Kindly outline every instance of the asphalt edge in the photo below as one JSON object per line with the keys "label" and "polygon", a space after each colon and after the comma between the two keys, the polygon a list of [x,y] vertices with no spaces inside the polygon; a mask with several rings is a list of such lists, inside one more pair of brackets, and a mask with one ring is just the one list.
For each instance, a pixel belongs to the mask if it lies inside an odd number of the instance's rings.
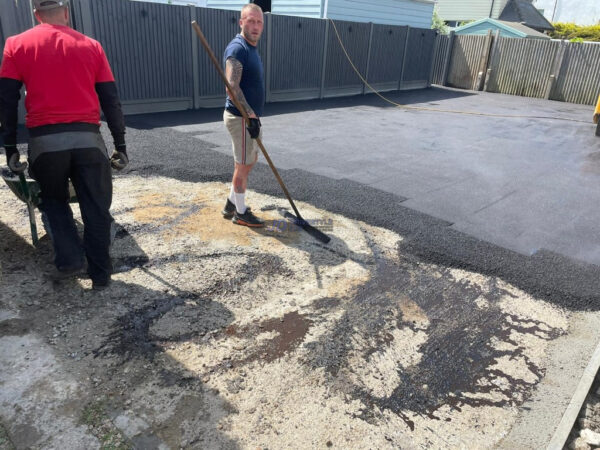
{"label": "asphalt edge", "polygon": [[560,421],[558,426],[547,447],[547,450],[563,450],[571,431],[593,383],[600,367],[600,342],[596,348],[588,364],[583,373],[576,389]]}

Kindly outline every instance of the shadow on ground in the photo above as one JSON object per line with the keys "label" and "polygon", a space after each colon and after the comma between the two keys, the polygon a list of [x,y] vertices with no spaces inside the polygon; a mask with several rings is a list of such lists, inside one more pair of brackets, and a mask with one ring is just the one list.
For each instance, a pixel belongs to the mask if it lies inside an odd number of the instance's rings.
{"label": "shadow on ground", "polygon": [[[240,447],[222,433],[222,419],[236,410],[214,390],[204,385],[201,379],[190,372],[166,352],[168,347],[191,337],[200,338],[219,332],[232,322],[232,314],[218,302],[213,302],[208,292],[183,292],[164,281],[164,292],[148,289],[143,286],[115,281],[107,291],[99,293],[84,289],[76,281],[50,282],[40,276],[43,267],[49,267],[50,243],[44,240],[41,248],[36,249],[0,221],[0,251],[3,283],[0,287],[4,298],[11,298],[11,307],[18,308],[21,317],[1,322],[0,337],[22,336],[29,333],[47,339],[48,348],[58,360],[64,373],[78,374],[76,381],[80,386],[79,396],[69,399],[73,415],[101,440],[116,432],[102,423],[108,418],[121,425],[121,431],[135,448],[159,448],[166,443],[171,448],[204,448],[217,445],[221,448],[235,449]],[[33,412],[39,403],[38,395],[51,400],[55,392],[49,391],[44,382],[27,391],[12,416],[5,423],[14,445],[19,449],[37,445],[35,440],[45,433],[52,435],[53,424],[42,420],[37,421]],[[135,260],[115,260],[117,271],[127,271],[150,263],[155,269],[168,261],[149,261],[126,231],[120,230],[115,245],[129,245]],[[167,326],[158,336],[151,331],[151,326],[161,319],[174,314],[179,318],[186,315],[194,318],[193,326],[183,332],[178,326]],[[29,427],[33,430],[34,424],[42,430],[27,435],[17,431]],[[15,278],[21,279],[21,285],[6,283]],[[60,414],[63,404],[54,404],[53,408]],[[6,414],[10,405],[4,405]],[[127,437],[127,432],[136,433]]]}

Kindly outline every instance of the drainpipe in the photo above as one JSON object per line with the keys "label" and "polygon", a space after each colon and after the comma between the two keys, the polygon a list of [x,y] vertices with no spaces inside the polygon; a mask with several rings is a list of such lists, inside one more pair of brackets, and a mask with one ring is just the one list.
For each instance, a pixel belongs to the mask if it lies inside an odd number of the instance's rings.
{"label": "drainpipe", "polygon": [[491,6],[490,10],[489,17],[492,18],[494,6],[494,0],[491,0]]}

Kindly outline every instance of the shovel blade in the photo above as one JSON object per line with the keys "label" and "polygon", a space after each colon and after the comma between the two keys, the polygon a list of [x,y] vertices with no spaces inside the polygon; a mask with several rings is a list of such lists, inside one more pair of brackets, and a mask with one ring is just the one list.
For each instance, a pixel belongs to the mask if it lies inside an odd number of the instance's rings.
{"label": "shovel blade", "polygon": [[330,242],[331,238],[327,235],[313,226],[304,219],[302,217],[298,217],[285,210],[280,210],[280,212],[284,217],[293,221],[296,225],[300,227],[309,234],[316,239],[325,244]]}

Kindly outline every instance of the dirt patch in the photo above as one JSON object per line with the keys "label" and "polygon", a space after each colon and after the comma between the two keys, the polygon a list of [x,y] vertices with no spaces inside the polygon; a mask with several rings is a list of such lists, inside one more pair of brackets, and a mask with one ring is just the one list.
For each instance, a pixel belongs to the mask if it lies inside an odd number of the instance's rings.
{"label": "dirt patch", "polygon": [[258,348],[241,360],[234,361],[231,365],[245,365],[251,362],[261,359],[267,362],[272,362],[297,348],[303,341],[311,325],[311,321],[296,311],[285,314],[280,320],[276,318],[253,324],[253,326],[246,326],[241,329],[234,325],[229,326],[225,331],[228,336],[253,340],[260,334],[265,333],[272,333],[276,336],[265,342]]}

